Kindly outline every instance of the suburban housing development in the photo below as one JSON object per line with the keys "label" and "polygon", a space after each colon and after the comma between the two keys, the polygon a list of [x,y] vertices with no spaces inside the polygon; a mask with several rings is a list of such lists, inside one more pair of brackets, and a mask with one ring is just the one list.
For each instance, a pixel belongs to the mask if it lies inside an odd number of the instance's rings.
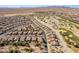
{"label": "suburban housing development", "polygon": [[50,6],[52,7],[47,7],[31,8],[0,8],[0,53],[79,53],[79,9],[77,8],[62,7]]}

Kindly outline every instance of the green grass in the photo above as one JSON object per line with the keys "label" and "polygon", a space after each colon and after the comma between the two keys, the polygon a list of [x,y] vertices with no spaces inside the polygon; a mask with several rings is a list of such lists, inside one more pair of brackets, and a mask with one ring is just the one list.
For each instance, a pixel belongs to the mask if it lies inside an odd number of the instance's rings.
{"label": "green grass", "polygon": [[[75,22],[71,19],[71,20],[67,18],[66,18],[63,16],[59,15],[59,17],[63,18],[58,20],[63,21],[65,22],[63,23],[68,23],[75,26],[78,30],[79,29],[79,25],[78,27],[79,23]],[[68,20],[68,21],[67,22],[67,20]]]}
{"label": "green grass", "polygon": [[79,26],[77,25],[74,26],[78,29],[79,29]]}
{"label": "green grass", "polygon": [[67,17],[61,15],[56,15],[61,18],[62,18],[62,21],[63,19],[66,23],[68,19],[69,22],[72,22],[78,24],[79,24],[79,22],[75,21],[71,18],[67,18]]}
{"label": "green grass", "polygon": [[[79,37],[78,37],[72,32],[66,29],[62,28],[59,29],[62,30],[68,31],[63,33],[61,31],[60,33],[64,38],[66,36],[70,39],[76,42],[77,45],[79,45]],[[72,35],[72,37],[69,37],[69,35]]]}

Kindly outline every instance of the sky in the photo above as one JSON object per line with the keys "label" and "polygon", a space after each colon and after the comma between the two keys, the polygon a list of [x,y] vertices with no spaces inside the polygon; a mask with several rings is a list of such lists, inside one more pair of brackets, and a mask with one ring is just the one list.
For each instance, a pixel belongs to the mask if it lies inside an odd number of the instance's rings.
{"label": "sky", "polygon": [[0,5],[0,8],[4,7],[2,8],[6,7],[7,9],[7,7],[9,8],[13,8],[26,7],[28,8],[33,7],[40,7],[53,6],[64,6],[74,8],[79,8],[79,5]]}
{"label": "sky", "polygon": [[68,5],[68,7],[75,8],[79,8],[79,5]]}

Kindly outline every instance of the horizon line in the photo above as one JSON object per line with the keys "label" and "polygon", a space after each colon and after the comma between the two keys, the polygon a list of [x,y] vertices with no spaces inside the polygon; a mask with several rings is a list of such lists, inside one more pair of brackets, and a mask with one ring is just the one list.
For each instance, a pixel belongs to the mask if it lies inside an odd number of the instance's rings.
{"label": "horizon line", "polygon": [[61,7],[74,8],[79,8],[79,5],[0,5],[0,8],[33,8],[46,7]]}

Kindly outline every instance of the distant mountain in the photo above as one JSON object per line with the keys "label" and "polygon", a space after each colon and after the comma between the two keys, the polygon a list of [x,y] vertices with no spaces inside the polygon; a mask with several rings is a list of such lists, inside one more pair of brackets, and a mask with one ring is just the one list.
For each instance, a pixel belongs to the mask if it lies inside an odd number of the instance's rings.
{"label": "distant mountain", "polygon": [[10,9],[21,8],[69,8],[71,7],[63,6],[41,6],[39,7],[12,7],[14,8],[10,7],[0,7],[0,9]]}

